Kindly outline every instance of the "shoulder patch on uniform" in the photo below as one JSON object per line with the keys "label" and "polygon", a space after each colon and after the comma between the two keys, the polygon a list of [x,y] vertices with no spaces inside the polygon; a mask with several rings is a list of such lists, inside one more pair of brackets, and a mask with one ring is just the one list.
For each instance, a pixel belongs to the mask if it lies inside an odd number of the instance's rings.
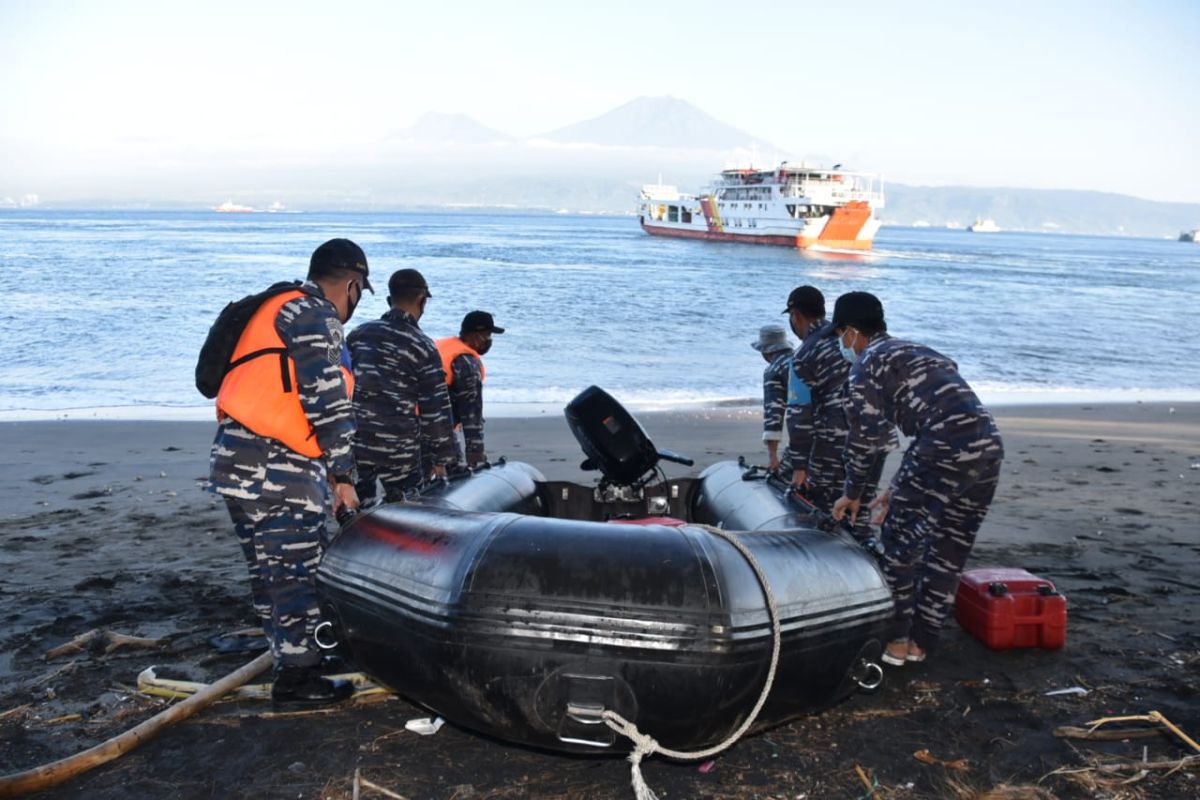
{"label": "shoulder patch on uniform", "polygon": [[344,335],[343,328],[340,322],[336,318],[328,317],[325,321],[326,326],[329,333],[330,342],[327,350],[327,360],[332,365],[339,364],[341,360],[342,354]]}

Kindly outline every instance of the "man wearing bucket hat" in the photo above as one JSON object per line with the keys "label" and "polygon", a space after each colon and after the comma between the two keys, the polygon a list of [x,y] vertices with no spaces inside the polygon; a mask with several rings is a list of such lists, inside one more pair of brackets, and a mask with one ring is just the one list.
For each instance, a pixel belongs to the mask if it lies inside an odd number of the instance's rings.
{"label": "man wearing bucket hat", "polygon": [[767,447],[770,470],[778,470],[781,465],[779,449],[787,408],[787,390],[792,346],[782,325],[767,325],[760,328],[758,339],[750,345],[761,354],[768,365],[763,372],[763,441]]}
{"label": "man wearing bucket hat", "polygon": [[843,496],[834,503],[834,517],[858,516],[865,482],[874,456],[882,447],[894,424],[912,440],[889,489],[870,504],[882,519],[883,568],[895,601],[893,625],[882,660],[893,665],[924,660],[927,650],[936,644],[956,590],[959,576],[996,490],[1004,449],[993,418],[960,374],[954,361],[925,346],[889,337],[880,300],[867,292],[851,292],[838,298],[828,336],[852,365],[848,385],[847,416],[850,428],[846,446],[846,478]]}

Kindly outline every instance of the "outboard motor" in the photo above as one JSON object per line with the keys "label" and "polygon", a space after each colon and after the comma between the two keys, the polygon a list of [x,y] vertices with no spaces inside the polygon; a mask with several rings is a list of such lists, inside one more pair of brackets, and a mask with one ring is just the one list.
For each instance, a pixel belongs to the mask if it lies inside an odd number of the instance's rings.
{"label": "outboard motor", "polygon": [[586,470],[600,470],[605,482],[639,488],[646,483],[661,459],[689,466],[693,465],[693,460],[672,451],[656,449],[641,425],[621,404],[605,391],[593,385],[579,393],[565,408],[565,415],[569,426],[587,457],[580,467]]}

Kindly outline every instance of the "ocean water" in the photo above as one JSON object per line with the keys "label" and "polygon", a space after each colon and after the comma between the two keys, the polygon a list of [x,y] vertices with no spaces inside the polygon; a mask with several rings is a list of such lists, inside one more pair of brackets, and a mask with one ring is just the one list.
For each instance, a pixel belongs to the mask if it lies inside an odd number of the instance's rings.
{"label": "ocean water", "polygon": [[[786,320],[780,313],[790,288],[808,282],[821,288],[830,302],[845,291],[868,290],[882,298],[892,334],[926,343],[953,358],[986,401],[1004,403],[1066,399],[1200,399],[1199,363],[1200,246],[1163,240],[895,228],[882,228],[874,251],[865,256],[657,238],[643,234],[632,217],[475,213],[255,213],[0,210],[0,328],[7,351],[0,363],[0,418],[106,415],[208,417],[211,405],[193,389],[194,356],[222,305],[278,280],[302,277],[312,248],[329,237],[349,236],[365,248],[378,287],[395,268],[414,267],[425,273],[434,294],[421,325],[434,338],[454,333],[465,311],[488,309],[506,329],[488,354],[487,413],[495,415],[561,407],[580,389],[595,382],[635,408],[704,404],[759,396],[763,361],[750,347],[760,325]],[[385,291],[365,297],[350,326],[385,312]]]}

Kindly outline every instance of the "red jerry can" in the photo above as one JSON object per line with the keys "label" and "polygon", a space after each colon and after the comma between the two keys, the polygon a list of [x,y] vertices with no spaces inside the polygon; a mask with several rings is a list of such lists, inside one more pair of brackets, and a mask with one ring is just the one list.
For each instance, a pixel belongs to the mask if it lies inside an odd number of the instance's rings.
{"label": "red jerry can", "polygon": [[1028,648],[1059,649],[1065,644],[1067,620],[1067,602],[1065,597],[1057,592],[1053,584],[1022,569],[1008,568],[978,568],[962,572],[955,600],[955,616],[961,627],[992,649]]}

